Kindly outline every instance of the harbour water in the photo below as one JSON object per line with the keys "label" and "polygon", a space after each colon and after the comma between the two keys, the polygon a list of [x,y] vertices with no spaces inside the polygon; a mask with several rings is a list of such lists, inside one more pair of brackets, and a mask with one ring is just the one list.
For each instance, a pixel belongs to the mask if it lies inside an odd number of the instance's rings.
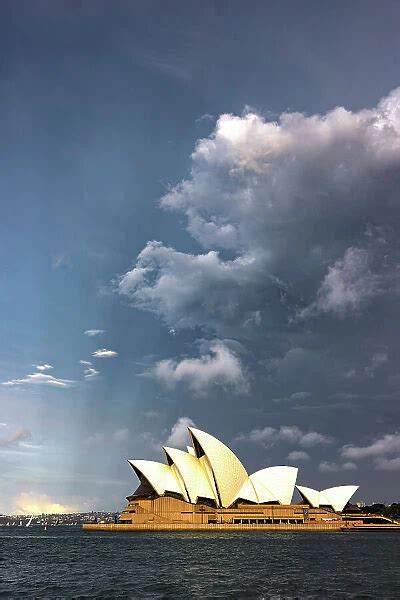
{"label": "harbour water", "polygon": [[86,532],[74,527],[50,527],[45,531],[39,527],[0,527],[0,598],[102,598],[165,599],[280,599],[361,598],[400,598],[400,536],[398,532],[294,533],[253,532],[249,533],[118,533]]}

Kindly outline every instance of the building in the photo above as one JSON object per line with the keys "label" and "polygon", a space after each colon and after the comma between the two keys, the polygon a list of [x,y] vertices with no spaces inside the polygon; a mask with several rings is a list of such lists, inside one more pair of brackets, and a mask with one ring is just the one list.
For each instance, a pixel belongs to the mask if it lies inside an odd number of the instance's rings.
{"label": "building", "polygon": [[302,486],[296,486],[303,499],[302,504],[291,504],[297,480],[298,468],[291,466],[280,466],[268,467],[249,475],[238,457],[218,439],[203,431],[188,427],[192,445],[185,451],[165,446],[166,463],[143,460],[128,460],[139,479],[139,486],[128,499],[128,504],[119,517],[120,523],[140,528],[202,528],[206,526],[231,527],[253,526],[273,528],[337,528],[342,522],[341,512],[359,486],[341,486],[319,491]]}
{"label": "building", "polygon": [[[349,505],[349,501],[359,486],[339,486],[320,491],[296,484],[298,469],[292,466],[280,466],[268,467],[249,475],[237,456],[218,439],[203,431],[189,426],[189,433],[192,443],[185,452],[179,449],[164,447],[166,463],[144,460],[128,460],[139,480],[139,485],[133,494],[127,498],[128,503],[120,515],[118,524],[82,525],[87,530],[121,531],[166,530],[199,530],[232,531],[244,530],[337,531],[348,529],[394,528],[400,530],[400,524],[376,515],[363,515],[358,507]],[[296,487],[303,501],[292,505],[292,498]]]}

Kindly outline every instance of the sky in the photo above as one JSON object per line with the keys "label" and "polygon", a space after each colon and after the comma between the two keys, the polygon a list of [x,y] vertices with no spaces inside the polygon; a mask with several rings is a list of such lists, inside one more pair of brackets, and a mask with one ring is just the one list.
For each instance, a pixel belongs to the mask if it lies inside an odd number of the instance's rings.
{"label": "sky", "polygon": [[287,464],[299,467],[298,484],[319,489],[353,483],[361,486],[354,500],[392,502],[400,499],[399,315],[400,277],[400,76],[399,3],[383,0],[376,11],[376,2],[209,1],[90,2],[66,0],[6,1],[0,3],[0,291],[0,513],[82,510],[121,510],[138,481],[125,459],[163,460],[162,444],[184,447],[190,423],[218,437],[236,452],[250,473],[267,466]]}

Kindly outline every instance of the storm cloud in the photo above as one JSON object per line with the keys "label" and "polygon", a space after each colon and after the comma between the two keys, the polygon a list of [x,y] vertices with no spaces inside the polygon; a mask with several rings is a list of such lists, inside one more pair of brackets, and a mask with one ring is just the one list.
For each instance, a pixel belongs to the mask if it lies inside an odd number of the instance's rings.
{"label": "storm cloud", "polygon": [[172,189],[161,201],[162,208],[186,215],[188,232],[207,252],[194,254],[180,252],[159,242],[150,242],[140,254],[134,267],[120,278],[119,291],[130,298],[136,306],[156,313],[170,326],[176,328],[200,326],[240,337],[247,337],[251,328],[269,329],[278,321],[285,323],[299,315],[304,319],[321,313],[336,317],[359,312],[381,294],[397,294],[398,267],[397,222],[393,219],[398,209],[400,150],[400,89],[395,89],[374,108],[354,112],[338,107],[324,115],[307,116],[300,113],[283,113],[277,122],[268,122],[261,116],[253,113],[237,116],[227,114],[220,116],[212,136],[198,141],[192,156],[191,176]]}

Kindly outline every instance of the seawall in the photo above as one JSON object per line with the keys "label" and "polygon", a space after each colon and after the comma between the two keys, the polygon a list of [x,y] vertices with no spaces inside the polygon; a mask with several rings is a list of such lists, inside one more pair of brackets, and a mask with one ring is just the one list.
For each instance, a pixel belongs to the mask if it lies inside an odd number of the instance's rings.
{"label": "seawall", "polygon": [[86,531],[125,532],[154,531],[216,531],[220,532],[257,531],[288,531],[292,532],[299,531],[341,531],[343,528],[343,522],[338,523],[332,522],[320,523],[290,524],[261,524],[257,525],[249,524],[196,524],[174,523],[157,523],[135,524],[83,524],[82,528]]}

